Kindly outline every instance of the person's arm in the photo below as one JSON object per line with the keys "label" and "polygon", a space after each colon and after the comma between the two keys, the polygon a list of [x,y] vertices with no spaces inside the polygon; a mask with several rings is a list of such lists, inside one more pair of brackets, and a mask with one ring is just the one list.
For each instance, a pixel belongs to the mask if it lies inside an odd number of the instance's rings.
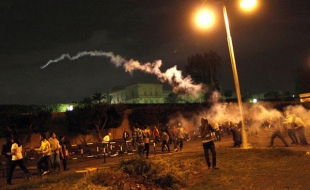
{"label": "person's arm", "polygon": [[39,148],[34,148],[35,151],[41,152],[42,150],[42,141]]}
{"label": "person's arm", "polygon": [[213,128],[215,127],[213,127],[209,124],[208,126],[209,128],[212,132],[216,132],[217,131]]}
{"label": "person's arm", "polygon": [[11,150],[11,152],[8,152],[7,155],[15,155],[16,153],[17,148],[15,144],[13,144]]}

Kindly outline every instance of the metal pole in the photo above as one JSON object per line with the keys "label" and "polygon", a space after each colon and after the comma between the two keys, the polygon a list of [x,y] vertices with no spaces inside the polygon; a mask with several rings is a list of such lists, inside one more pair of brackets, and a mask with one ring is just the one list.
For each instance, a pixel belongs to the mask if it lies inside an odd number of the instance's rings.
{"label": "metal pole", "polygon": [[242,143],[244,148],[247,148],[247,138],[245,130],[244,118],[243,113],[243,109],[241,95],[238,77],[237,69],[236,64],[233,47],[232,39],[230,33],[229,23],[227,13],[226,7],[224,1],[222,1],[222,5],[224,18],[227,35],[227,38],[229,51],[231,62],[235,86],[237,97],[240,114],[241,119],[242,131]]}

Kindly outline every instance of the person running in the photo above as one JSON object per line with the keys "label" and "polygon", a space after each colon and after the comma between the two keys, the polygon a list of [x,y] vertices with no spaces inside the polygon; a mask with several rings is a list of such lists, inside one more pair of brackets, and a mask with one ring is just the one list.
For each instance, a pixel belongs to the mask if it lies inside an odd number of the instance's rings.
{"label": "person running", "polygon": [[160,136],[158,128],[155,126],[153,132],[153,133],[155,140],[155,144],[159,143],[160,141]]}
{"label": "person running", "polygon": [[289,107],[285,112],[286,117],[284,123],[286,125],[289,138],[291,139],[291,144],[299,145],[297,144],[299,144],[298,139],[295,132],[295,115],[293,114],[291,109]]}
{"label": "person running", "polygon": [[149,142],[150,144],[150,139],[151,135],[150,130],[151,129],[147,128],[143,131],[143,139],[144,145],[143,156],[145,151],[146,155],[146,158],[150,157],[149,156],[150,146]]}
{"label": "person running", "polygon": [[51,163],[51,168],[54,170],[58,169],[59,172],[60,170],[60,149],[61,147],[57,138],[56,137],[56,133],[52,132],[50,137],[49,140],[50,145],[51,149],[50,161]]}
{"label": "person running", "polygon": [[[45,175],[49,173],[49,163],[51,152],[50,144],[48,140],[47,141],[46,136],[43,132],[41,135],[40,133],[40,139],[41,143],[40,147],[35,149],[37,151],[42,155],[39,159],[37,163],[38,176],[39,175]],[[43,170],[43,174],[42,172]]]}
{"label": "person running", "polygon": [[169,134],[168,136],[167,132],[163,131],[161,137],[162,147],[162,151],[163,153],[166,147],[169,153],[170,152],[169,141]]}
{"label": "person running", "polygon": [[177,138],[176,141],[176,145],[175,150],[176,152],[179,151],[181,152],[183,148],[183,144],[185,136],[185,131],[183,127],[179,124],[179,127],[177,128],[176,137]]}
{"label": "person running", "polygon": [[27,168],[26,168],[23,157],[22,150],[22,146],[19,140],[17,139],[12,139],[12,145],[11,152],[6,154],[13,156],[12,157],[12,161],[9,172],[7,179],[7,184],[9,185],[13,184],[11,182],[14,170],[17,165],[23,170],[27,177],[29,179],[31,175]]}
{"label": "person running", "polygon": [[275,118],[277,119],[274,119],[270,121],[268,122],[270,122],[270,126],[274,128],[274,130],[272,134],[270,139],[270,143],[269,147],[273,147],[274,141],[275,138],[277,137],[284,143],[285,147],[289,147],[289,146],[282,134],[285,130],[283,126],[285,125],[282,122],[281,124],[280,118]]}
{"label": "person running", "polygon": [[[209,170],[212,167],[212,169],[219,169],[216,165],[216,152],[213,138],[211,134],[211,133],[215,131],[211,125],[208,122],[207,118],[203,117],[202,119],[201,117],[201,125],[199,128],[200,133],[201,135],[204,152],[205,159]],[[211,151],[212,157],[212,165],[211,164],[209,157],[209,150]]]}

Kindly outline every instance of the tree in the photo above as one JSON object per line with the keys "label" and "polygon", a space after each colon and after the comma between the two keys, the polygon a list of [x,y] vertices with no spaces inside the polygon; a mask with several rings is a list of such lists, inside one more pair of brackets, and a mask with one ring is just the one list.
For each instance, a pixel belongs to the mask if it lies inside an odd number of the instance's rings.
{"label": "tree", "polygon": [[207,100],[209,96],[214,90],[215,90],[219,91],[220,89],[218,81],[220,68],[221,68],[221,59],[219,55],[215,52],[211,50],[207,53],[205,52],[203,55],[199,54],[192,55],[188,58],[188,62],[186,66],[185,67],[185,74],[190,75],[194,82],[198,84],[201,83],[208,85],[210,90],[206,95]]}
{"label": "tree", "polygon": [[46,106],[27,106],[28,113],[22,113],[16,110],[17,111],[9,111],[1,112],[0,115],[1,120],[0,121],[0,125],[3,132],[3,134],[8,134],[12,137],[16,137],[20,139],[22,143],[24,143],[30,138],[31,134],[38,133],[47,132],[49,129],[49,125],[51,122],[52,117],[51,112],[51,110]]}
{"label": "tree", "polygon": [[96,131],[99,141],[101,141],[103,137],[102,134],[103,129],[110,128],[115,128],[119,126],[122,122],[124,113],[126,109],[126,106],[122,104],[115,104],[111,105],[104,103],[96,104],[76,107],[74,110],[66,112],[66,118],[70,132],[73,134],[80,134],[84,135],[89,134],[92,130]]}
{"label": "tree", "polygon": [[233,93],[231,90],[227,90],[224,92],[224,96],[227,98],[231,98],[233,94]]}
{"label": "tree", "polygon": [[252,93],[247,91],[246,91],[242,94],[242,98],[248,100],[248,99],[252,99],[253,97]]}
{"label": "tree", "polygon": [[84,104],[91,104],[93,100],[91,99],[93,98],[87,97],[85,98],[79,103]]}
{"label": "tree", "polygon": [[182,101],[182,100],[179,96],[178,94],[174,93],[170,93],[165,99],[165,103],[178,103]]}
{"label": "tree", "polygon": [[298,94],[310,92],[310,70],[309,66],[304,67],[306,68],[301,68],[301,67],[295,70],[294,77],[295,85],[295,89]]}
{"label": "tree", "polygon": [[97,92],[98,93],[93,94],[92,98],[92,102],[94,103],[98,103],[105,102],[103,101],[107,99],[107,98],[106,94],[101,93]]}
{"label": "tree", "polygon": [[264,98],[269,99],[267,98],[279,99],[281,97],[281,93],[280,95],[279,91],[273,91],[272,90],[268,91],[268,92],[264,94]]}
{"label": "tree", "polygon": [[131,125],[136,124],[138,124],[143,130],[145,126],[155,126],[159,127],[159,126],[167,124],[171,116],[178,112],[178,107],[167,104],[164,104],[166,105],[151,105],[140,107],[134,108],[130,114],[128,116],[129,121]]}

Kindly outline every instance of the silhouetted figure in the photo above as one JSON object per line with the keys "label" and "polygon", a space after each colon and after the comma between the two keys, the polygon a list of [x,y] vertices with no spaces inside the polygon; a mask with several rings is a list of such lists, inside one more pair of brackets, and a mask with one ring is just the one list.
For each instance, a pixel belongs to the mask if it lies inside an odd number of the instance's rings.
{"label": "silhouetted figure", "polygon": [[66,138],[66,136],[60,136],[60,140],[59,142],[61,147],[61,151],[60,152],[62,153],[60,153],[63,166],[63,170],[65,171],[69,169],[68,167],[67,169],[67,162],[69,154],[69,142]]}
{"label": "silhouetted figure", "polygon": [[4,170],[5,177],[8,177],[9,171],[11,164],[12,160],[12,156],[13,155],[7,154],[11,152],[12,143],[12,139],[11,138],[7,138],[7,140],[6,144],[3,144],[2,147],[1,154],[4,155],[5,159],[4,168],[5,172]]}
{"label": "silhouetted figure", "polygon": [[[208,122],[207,118],[203,118],[205,117],[201,118],[201,125],[199,128],[200,134],[201,134],[203,149],[204,149],[204,153],[205,159],[209,170],[212,166],[212,169],[218,169],[220,168],[216,167],[216,152],[214,142],[214,140],[211,134],[211,133],[215,131],[211,125]],[[212,165],[211,164],[209,156],[209,149],[212,155]]]}
{"label": "silhouetted figure", "polygon": [[270,143],[269,147],[273,147],[274,141],[275,138],[277,137],[284,143],[285,147],[289,147],[289,146],[282,134],[285,130],[284,126],[280,119],[281,118],[277,118],[273,119],[269,121],[270,123],[270,127],[273,127],[274,130],[272,134],[270,139]]}
{"label": "silhouetted figure", "polygon": [[298,141],[297,137],[295,133],[295,116],[292,114],[287,112],[286,115],[288,116],[286,116],[284,124],[286,125],[289,138],[291,139],[291,144],[295,144],[295,145],[299,144]]}
{"label": "silhouetted figure", "polygon": [[308,145],[308,144],[305,134],[305,124],[301,118],[299,117],[295,117],[295,130],[298,136],[300,144],[303,145]]}
{"label": "silhouetted figure", "polygon": [[230,131],[231,131],[233,138],[233,142],[234,142],[233,146],[236,147],[240,147],[242,143],[242,136],[241,132],[238,128],[237,126],[233,126],[231,125]]}

